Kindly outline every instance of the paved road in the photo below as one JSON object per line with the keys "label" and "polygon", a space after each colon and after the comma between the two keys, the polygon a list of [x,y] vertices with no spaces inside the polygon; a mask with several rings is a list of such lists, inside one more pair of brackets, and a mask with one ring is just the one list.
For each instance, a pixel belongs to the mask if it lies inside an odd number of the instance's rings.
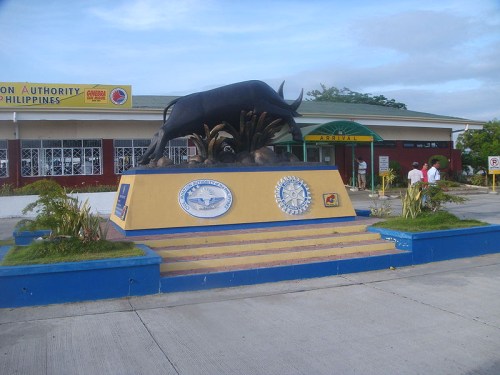
{"label": "paved road", "polygon": [[169,294],[108,301],[0,310],[0,374],[135,374],[359,374],[370,375],[457,374],[500,375],[500,253],[480,257],[456,260],[394,270],[388,270],[317,279],[277,283],[210,291]]}
{"label": "paved road", "polygon": [[[500,194],[488,194],[483,191],[477,192],[473,194],[469,193],[461,195],[468,200],[463,204],[445,204],[446,209],[460,218],[464,218],[475,219],[487,222],[491,224],[500,224]],[[376,206],[389,205],[392,210],[393,214],[401,214],[401,199],[395,195],[392,199],[385,200],[373,199],[369,197],[369,193],[365,191],[349,193],[355,209],[369,209]]]}

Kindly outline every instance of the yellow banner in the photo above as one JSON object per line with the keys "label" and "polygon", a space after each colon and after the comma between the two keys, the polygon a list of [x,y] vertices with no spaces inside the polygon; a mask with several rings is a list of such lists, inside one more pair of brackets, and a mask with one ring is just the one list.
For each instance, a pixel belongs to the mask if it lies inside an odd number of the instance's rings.
{"label": "yellow banner", "polygon": [[31,83],[0,82],[0,107],[70,107],[128,108],[132,108],[132,91],[130,85],[107,85],[53,84]]}
{"label": "yellow banner", "polygon": [[330,142],[372,142],[374,137],[370,136],[366,136],[346,135],[308,135],[303,138],[307,141]]}

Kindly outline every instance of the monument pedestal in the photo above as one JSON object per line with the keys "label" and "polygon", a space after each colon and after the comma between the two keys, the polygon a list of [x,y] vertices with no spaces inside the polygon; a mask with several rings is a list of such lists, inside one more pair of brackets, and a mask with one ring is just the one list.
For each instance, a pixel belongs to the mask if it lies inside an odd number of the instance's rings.
{"label": "monument pedestal", "polygon": [[354,220],[355,212],[336,166],[305,165],[303,166],[281,166],[255,167],[142,169],[127,171],[122,175],[116,200],[110,220],[127,236],[187,232],[206,231],[260,227],[307,224]]}

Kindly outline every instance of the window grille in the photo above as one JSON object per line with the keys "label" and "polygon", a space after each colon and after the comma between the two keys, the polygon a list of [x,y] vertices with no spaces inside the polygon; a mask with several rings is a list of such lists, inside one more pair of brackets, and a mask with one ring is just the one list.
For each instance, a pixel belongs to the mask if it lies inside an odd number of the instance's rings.
{"label": "window grille", "polygon": [[5,140],[0,140],[0,178],[7,177],[8,177],[8,142]]}
{"label": "window grille", "polygon": [[[134,140],[114,140],[114,170],[116,174],[120,174],[129,169],[139,166],[138,160],[140,159],[147,149],[150,143],[150,139],[138,139]],[[195,147],[188,147],[185,139],[170,140],[164,151],[164,155],[174,161],[174,164],[178,164],[187,162],[189,156],[194,155],[196,151]]]}
{"label": "window grille", "polygon": [[98,175],[102,174],[102,140],[21,140],[21,173],[23,177],[46,176],[91,175]]}

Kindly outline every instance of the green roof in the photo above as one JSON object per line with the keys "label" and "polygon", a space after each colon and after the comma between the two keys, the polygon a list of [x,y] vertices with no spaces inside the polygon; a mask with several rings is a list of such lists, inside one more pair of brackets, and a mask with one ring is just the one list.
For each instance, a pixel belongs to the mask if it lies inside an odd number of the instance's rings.
{"label": "green roof", "polygon": [[[433,119],[466,120],[456,117],[445,116],[427,113],[381,106],[365,104],[328,102],[307,101],[303,101],[299,107],[298,112],[304,115],[310,115],[314,114],[321,115],[345,115],[346,119],[350,116],[378,116]],[[180,96],[165,96],[143,95],[133,95],[133,108],[137,108],[164,109],[170,101]]]}

